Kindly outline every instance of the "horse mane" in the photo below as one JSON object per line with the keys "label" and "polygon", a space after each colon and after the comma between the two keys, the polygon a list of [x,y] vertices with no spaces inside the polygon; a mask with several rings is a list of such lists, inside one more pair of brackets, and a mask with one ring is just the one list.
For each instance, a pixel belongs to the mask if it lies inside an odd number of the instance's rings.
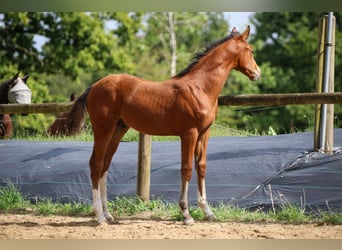
{"label": "horse mane", "polygon": [[7,96],[9,88],[9,83],[10,83],[14,80],[12,79],[5,81],[0,84],[0,102],[1,104],[5,104],[9,101],[8,100]]}
{"label": "horse mane", "polygon": [[235,27],[233,30],[229,35],[206,46],[203,51],[200,51],[195,54],[192,59],[189,65],[183,70],[172,78],[180,78],[184,76],[190,72],[199,62],[199,61],[214,49],[218,47],[220,45],[224,43],[232,38],[237,36],[241,34],[235,30]]}

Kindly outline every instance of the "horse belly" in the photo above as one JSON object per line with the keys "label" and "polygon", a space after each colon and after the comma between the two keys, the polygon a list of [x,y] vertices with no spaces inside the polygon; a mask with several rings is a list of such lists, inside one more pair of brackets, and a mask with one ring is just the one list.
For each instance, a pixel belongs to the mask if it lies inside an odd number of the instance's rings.
{"label": "horse belly", "polygon": [[181,135],[193,128],[195,128],[199,131],[208,128],[213,121],[215,116],[214,113],[207,110],[203,111],[194,112],[179,106],[180,105],[174,105],[169,107],[163,107],[159,106],[152,109],[151,107],[137,106],[123,109],[123,112],[120,118],[129,126],[142,133],[153,135]]}
{"label": "horse belly", "polygon": [[126,114],[121,116],[121,119],[123,119],[124,123],[136,130],[140,132],[145,134],[156,135],[179,135],[179,126],[176,121],[167,116],[163,114],[157,113],[152,114],[143,110],[139,110],[135,112],[125,112]]}

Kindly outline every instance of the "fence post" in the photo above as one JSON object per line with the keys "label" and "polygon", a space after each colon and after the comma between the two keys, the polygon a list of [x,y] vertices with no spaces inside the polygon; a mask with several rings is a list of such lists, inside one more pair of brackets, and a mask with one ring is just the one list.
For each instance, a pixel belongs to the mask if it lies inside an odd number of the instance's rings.
{"label": "fence post", "polygon": [[[334,136],[333,132],[334,128],[334,104],[326,104],[327,106],[326,128],[326,141],[324,147],[326,153],[329,154],[333,154],[333,148]],[[327,46],[331,46],[330,53],[330,62],[329,60],[330,65],[329,72],[327,72],[329,79],[327,91],[330,93],[334,93],[334,77],[335,55],[335,26],[336,20],[334,16],[333,15],[331,26],[332,24],[331,41],[331,45]]]}
{"label": "fence post", "polygon": [[[326,18],[322,17],[319,21],[318,40],[317,60],[316,75],[316,92],[321,94],[322,90],[323,75],[324,53],[325,30],[325,28]],[[320,124],[321,116],[321,110],[322,104],[316,104],[315,107],[315,113],[314,134],[314,151],[318,151],[320,148],[320,132],[321,128]]]}
{"label": "fence post", "polygon": [[[336,17],[332,16],[331,23],[331,37],[327,38],[328,27],[329,23],[328,16],[324,16],[326,17],[320,19],[319,28],[319,37],[318,46],[317,61],[316,92],[323,92],[334,93],[334,68],[335,46],[335,18]],[[334,104],[317,104],[315,110],[315,117],[314,140],[314,150],[322,150],[326,153],[331,154],[333,153],[333,136],[334,114]],[[326,64],[330,64],[328,68]],[[329,42],[328,39],[332,39]],[[329,49],[326,48],[329,46]]]}
{"label": "fence post", "polygon": [[148,201],[150,196],[150,177],[151,155],[151,148],[152,136],[139,133],[139,139],[138,156],[137,177],[137,195],[145,201]]}

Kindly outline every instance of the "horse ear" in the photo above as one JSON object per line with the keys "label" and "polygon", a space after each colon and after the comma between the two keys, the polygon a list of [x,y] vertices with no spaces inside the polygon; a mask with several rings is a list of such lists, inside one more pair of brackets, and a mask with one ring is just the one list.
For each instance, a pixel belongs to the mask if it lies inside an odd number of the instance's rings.
{"label": "horse ear", "polygon": [[72,93],[70,96],[70,101],[75,101],[76,97],[75,93]]}
{"label": "horse ear", "polygon": [[28,73],[27,75],[26,75],[20,79],[24,80],[22,81],[26,83],[26,82],[29,77]]}
{"label": "horse ear", "polygon": [[250,27],[249,24],[245,30],[241,35],[242,40],[246,41],[248,39],[250,32]]}
{"label": "horse ear", "polygon": [[236,28],[237,27],[233,27],[233,30],[232,28],[231,34],[237,33],[238,32]]}
{"label": "horse ear", "polygon": [[17,79],[19,75],[20,72],[17,72],[15,76],[10,80],[9,87],[11,88],[17,84],[18,80]]}

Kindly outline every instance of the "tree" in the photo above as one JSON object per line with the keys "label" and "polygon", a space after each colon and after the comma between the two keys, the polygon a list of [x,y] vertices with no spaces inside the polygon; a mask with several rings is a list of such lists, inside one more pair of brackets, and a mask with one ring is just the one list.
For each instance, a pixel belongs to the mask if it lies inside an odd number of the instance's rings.
{"label": "tree", "polygon": [[13,71],[19,71],[30,72],[38,70],[43,66],[41,54],[35,46],[34,37],[36,35],[44,35],[43,29],[41,27],[42,25],[39,20],[41,20],[43,14],[39,13],[16,13],[8,12],[0,14],[0,35],[2,40],[0,44],[1,64],[0,73],[3,78],[8,73],[6,72],[13,69],[11,68],[17,68]]}
{"label": "tree", "polygon": [[[272,93],[311,92],[315,92],[316,74],[318,27],[319,19],[325,13],[293,13],[284,12],[280,13],[257,13],[251,18],[251,22],[255,25],[256,32],[250,42],[254,45],[256,62],[261,66],[262,76],[253,87],[247,83],[235,78],[232,76],[231,80],[235,80],[234,85],[238,89],[240,93],[263,93],[268,94]],[[299,105],[297,106],[290,105],[279,107],[262,107],[238,108],[239,111],[233,115],[237,118],[236,126],[240,128],[247,127],[260,133],[266,133],[271,125],[279,133],[285,133],[307,130],[312,130],[314,122],[314,105]],[[341,14],[335,13],[337,20],[336,43],[336,55],[335,57],[336,69],[341,68],[342,65],[341,54],[342,45],[338,42],[341,40]],[[342,111],[340,105],[335,105],[335,114],[337,118],[336,126],[340,128]],[[341,87],[340,80],[342,76],[340,71],[336,70],[335,79],[335,91],[341,91]],[[234,91],[234,87],[229,90]]]}
{"label": "tree", "polygon": [[176,75],[176,71],[177,53],[177,44],[175,28],[176,23],[174,17],[174,13],[172,12],[168,12],[168,29],[170,36],[170,51],[171,55],[170,70],[170,75],[172,76]]}
{"label": "tree", "polygon": [[[203,49],[206,45],[227,35],[228,29],[228,24],[224,17],[223,13],[200,13],[190,12],[182,13],[178,12],[172,13],[162,12],[146,13],[146,25],[144,29],[144,37],[140,38],[145,42],[141,53],[144,53],[144,57],[138,59],[138,68],[142,70],[137,73],[143,77],[158,81],[164,80],[170,78],[170,74],[173,75],[178,72],[189,64],[194,53]],[[177,58],[177,62],[175,67],[175,58]],[[171,65],[176,68],[171,70]]]}
{"label": "tree", "polygon": [[[81,77],[86,75],[89,80],[86,84],[91,84],[96,79],[110,73],[119,72],[133,73],[135,66],[133,62],[134,53],[129,49],[135,42],[137,32],[141,25],[141,13],[84,13],[80,12],[66,13],[58,13],[48,12],[38,13],[6,12],[0,14],[0,34],[2,39],[0,45],[0,74],[1,78],[8,78],[18,71],[31,74],[29,84],[33,92],[32,102],[47,102],[58,99],[58,95],[70,96],[65,93],[69,88],[68,83],[72,86],[81,85]],[[30,126],[33,130],[40,131],[44,129],[42,124],[36,126],[37,121],[30,118],[35,116],[29,116],[19,120],[20,127]],[[36,43],[37,36],[44,38],[45,42],[42,47],[38,47]],[[52,76],[52,80],[57,75],[62,77],[62,81],[54,82],[48,81]],[[52,97],[49,92],[51,88],[59,91],[54,92]],[[110,21],[115,23],[110,27],[104,27]]]}
{"label": "tree", "polygon": [[[127,51],[126,47],[135,40],[135,33],[139,30],[141,13],[94,13],[72,12],[52,13],[54,12],[38,13],[6,13],[0,14],[0,33],[3,40],[0,46],[1,55],[10,64],[16,63],[18,70],[52,74],[61,73],[76,80],[82,72],[90,70],[94,72],[104,70],[110,72],[117,70],[130,71],[135,67],[131,62],[131,56]],[[34,38],[38,36],[45,38],[46,42],[40,50],[36,46]],[[105,23],[110,20],[115,21],[115,25],[107,31],[105,29]],[[2,68],[4,64],[2,61]]]}

